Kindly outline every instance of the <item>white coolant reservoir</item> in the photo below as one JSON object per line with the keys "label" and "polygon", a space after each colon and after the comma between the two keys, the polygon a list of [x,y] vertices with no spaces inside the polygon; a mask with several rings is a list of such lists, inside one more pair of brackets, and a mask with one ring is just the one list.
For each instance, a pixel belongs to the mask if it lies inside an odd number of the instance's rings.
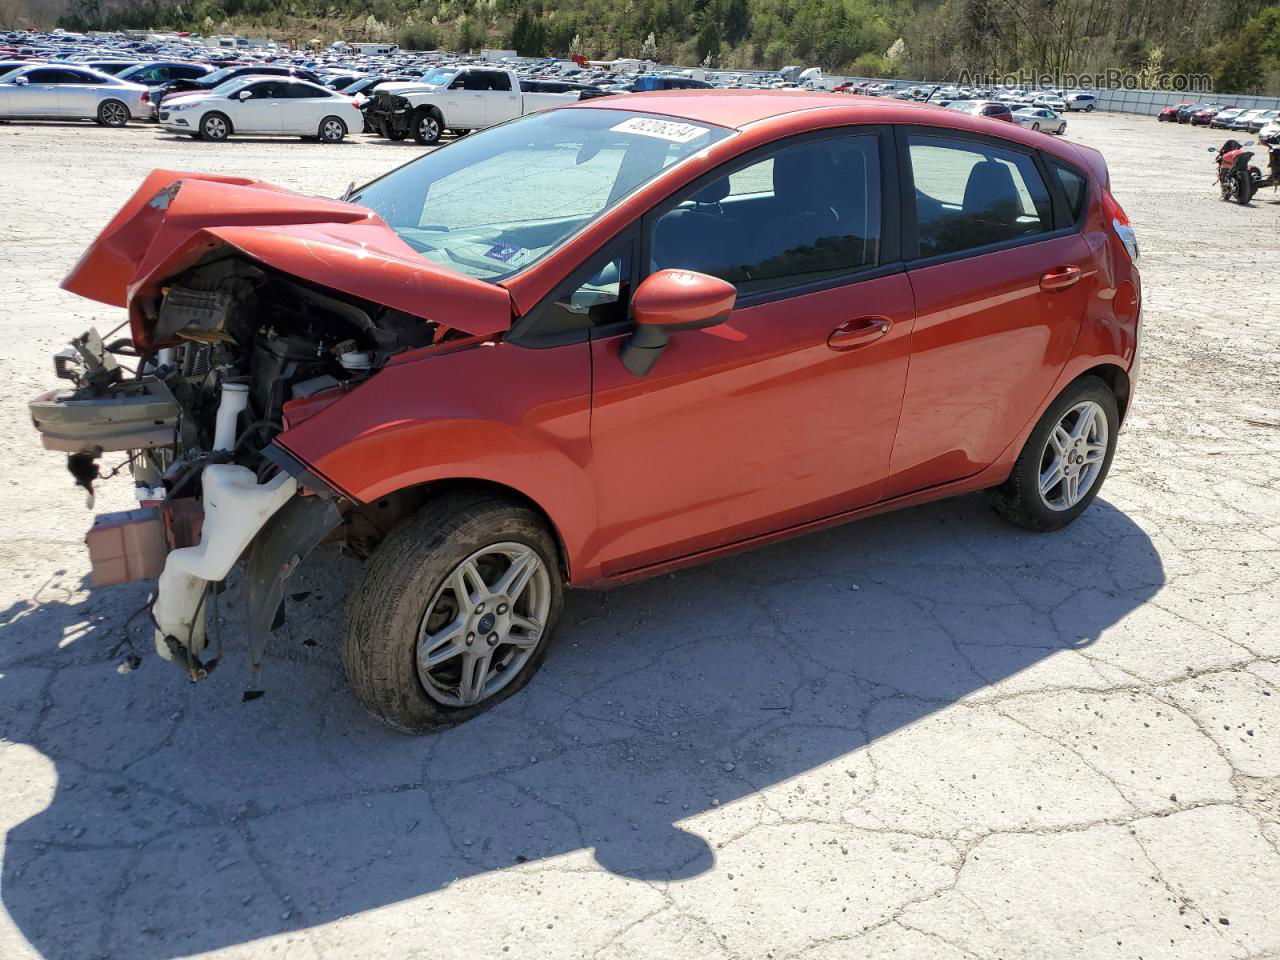
{"label": "white coolant reservoir", "polygon": [[[294,477],[281,473],[261,485],[252,470],[233,464],[214,464],[206,467],[202,475],[204,515],[200,543],[170,552],[158,581],[157,596],[153,606],[157,651],[165,658],[171,657],[164,637],[171,634],[185,645],[189,644],[191,653],[198,655],[204,648],[205,618],[201,601],[207,582],[222,580],[262,527],[298,490]],[[218,431],[221,435],[225,392],[218,414]]]}
{"label": "white coolant reservoir", "polygon": [[239,415],[247,408],[249,390],[248,385],[243,383],[225,382],[222,387],[215,425],[214,450],[232,452],[236,441]]}

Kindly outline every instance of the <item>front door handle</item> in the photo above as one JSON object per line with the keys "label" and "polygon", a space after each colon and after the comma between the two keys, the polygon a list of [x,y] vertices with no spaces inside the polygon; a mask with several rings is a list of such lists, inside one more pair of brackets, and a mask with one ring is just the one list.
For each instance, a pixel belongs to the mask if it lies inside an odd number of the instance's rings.
{"label": "front door handle", "polygon": [[834,350],[847,350],[867,345],[886,335],[892,327],[892,321],[886,316],[870,316],[857,318],[840,324],[830,335],[827,342],[829,347]]}
{"label": "front door handle", "polygon": [[1056,268],[1045,273],[1040,279],[1039,287],[1046,292],[1055,292],[1065,290],[1073,286],[1080,281],[1084,274],[1080,267],[1073,265],[1067,265]]}

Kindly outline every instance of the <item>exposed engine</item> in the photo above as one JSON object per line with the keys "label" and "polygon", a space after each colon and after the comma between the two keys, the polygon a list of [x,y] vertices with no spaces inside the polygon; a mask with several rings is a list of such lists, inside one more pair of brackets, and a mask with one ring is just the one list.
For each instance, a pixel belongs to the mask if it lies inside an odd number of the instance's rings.
{"label": "exposed engine", "polygon": [[30,411],[46,447],[66,451],[74,479],[92,495],[104,453],[125,452],[143,509],[99,517],[87,537],[97,586],[158,575],[158,590],[150,606],[158,651],[199,679],[218,659],[204,663],[206,600],[238,559],[248,557],[250,651],[256,674],[266,636],[282,612],[283,583],[300,558],[337,527],[341,517],[340,497],[308,495],[263,452],[285,427],[288,403],[330,392],[336,398],[373,374],[396,352],[435,343],[459,334],[419,317],[303,282],[224,251],[172,278],[155,298],[133,300],[149,333],[147,349],[138,350],[129,338],[106,344],[91,330],[54,359],[58,375],[75,383],[75,390],[49,393],[31,402]]}
{"label": "exposed engine", "polygon": [[431,344],[437,335],[436,325],[400,311],[337,296],[237,258],[222,258],[179,274],[164,291],[156,312],[153,341],[158,344],[179,342],[171,358],[164,349],[156,352],[155,374],[171,388],[180,407],[178,457],[210,451],[223,384],[240,382],[248,387],[247,404],[236,431],[231,460],[257,470],[261,451],[282,428],[285,402],[363,380],[399,350]]}

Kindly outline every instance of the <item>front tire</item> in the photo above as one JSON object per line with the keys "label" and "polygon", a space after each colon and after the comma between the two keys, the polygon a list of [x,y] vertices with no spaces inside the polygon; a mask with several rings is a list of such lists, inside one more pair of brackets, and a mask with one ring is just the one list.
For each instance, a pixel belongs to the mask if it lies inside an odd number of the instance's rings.
{"label": "front tire", "polygon": [[319,141],[328,144],[338,144],[344,140],[348,132],[345,122],[335,116],[323,118],[319,127]]}
{"label": "front tire", "polygon": [[433,501],[389,536],[367,564],[363,578],[349,601],[342,648],[343,667],[358,699],[375,716],[393,728],[408,733],[423,733],[464,722],[521,690],[544,661],[564,599],[555,541],[539,516],[530,509],[491,494],[459,494]]}
{"label": "front tire", "polygon": [[224,141],[229,137],[232,129],[229,118],[222,113],[212,112],[202,117],[200,123],[199,130],[203,139],[217,142]]}
{"label": "front tire", "polygon": [[412,124],[412,130],[415,141],[422,146],[435,145],[439,141],[444,128],[440,116],[432,110],[423,110],[414,117]]}
{"label": "front tire", "polygon": [[124,127],[130,119],[130,112],[126,104],[118,100],[110,99],[99,104],[96,118],[98,123],[107,127],[117,128]]}
{"label": "front tire", "polygon": [[1234,198],[1237,203],[1241,205],[1247,205],[1250,201],[1253,194],[1253,182],[1247,170],[1238,170],[1235,174],[1236,185]]}
{"label": "front tire", "polygon": [[1011,523],[1035,531],[1053,531],[1067,526],[1089,507],[1104,482],[1114,454],[1119,425],[1119,411],[1116,397],[1107,384],[1097,377],[1089,376],[1073,381],[1051,405],[1034,428],[1005,483],[986,491],[994,510]]}

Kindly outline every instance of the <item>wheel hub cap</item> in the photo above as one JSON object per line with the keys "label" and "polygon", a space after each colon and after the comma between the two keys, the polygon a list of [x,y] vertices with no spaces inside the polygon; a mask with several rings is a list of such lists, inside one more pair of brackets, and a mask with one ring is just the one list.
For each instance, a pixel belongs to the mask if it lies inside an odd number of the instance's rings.
{"label": "wheel hub cap", "polygon": [[1070,408],[1057,423],[1047,439],[1040,461],[1039,491],[1042,501],[1050,510],[1061,511],[1071,509],[1089,493],[1100,476],[1107,452],[1109,427],[1105,412],[1094,401],[1083,401]]}
{"label": "wheel hub cap", "polygon": [[417,671],[426,693],[435,701],[454,708],[473,705],[493,696],[511,681],[539,647],[550,610],[550,576],[538,553],[524,544],[506,542],[481,549],[455,567],[436,592],[423,617],[416,649]]}

